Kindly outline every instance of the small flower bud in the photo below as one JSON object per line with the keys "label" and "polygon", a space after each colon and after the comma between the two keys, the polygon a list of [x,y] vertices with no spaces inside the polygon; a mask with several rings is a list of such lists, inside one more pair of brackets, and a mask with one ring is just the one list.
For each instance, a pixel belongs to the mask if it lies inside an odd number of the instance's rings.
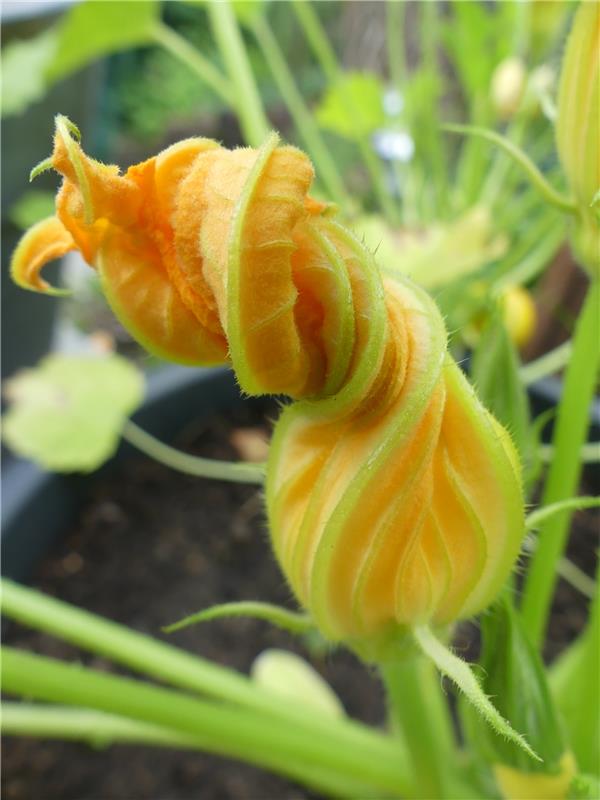
{"label": "small flower bud", "polygon": [[511,118],[518,110],[524,93],[526,82],[526,73],[524,65],[521,59],[517,57],[509,57],[500,62],[493,73],[491,84],[491,97],[494,108],[499,118],[505,120]]}

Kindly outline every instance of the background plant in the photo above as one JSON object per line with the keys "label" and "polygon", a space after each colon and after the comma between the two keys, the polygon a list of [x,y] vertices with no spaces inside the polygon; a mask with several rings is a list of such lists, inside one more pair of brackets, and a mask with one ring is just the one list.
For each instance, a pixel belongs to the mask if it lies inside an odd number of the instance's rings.
{"label": "background plant", "polygon": [[[453,2],[446,15],[434,4],[387,4],[390,77],[404,110],[385,112],[383,83],[378,76],[344,74],[313,5],[300,1],[290,5],[327,84],[319,110],[313,115],[274,35],[273,9],[267,4],[213,5],[188,12],[206,16],[212,29],[209,52],[195,50],[181,34],[159,22],[157,4],[82,4],[39,43],[6,52],[7,68],[35,54],[34,69],[13,110],[37,95],[50,82],[95,56],[137,44],[156,43],[198,76],[220,104],[235,108],[246,142],[257,145],[270,128],[254,74],[269,75],[287,106],[300,143],[314,159],[323,194],[334,200],[374,249],[379,245],[382,269],[396,268],[391,257],[398,246],[407,245],[409,257],[403,267],[434,292],[456,334],[454,345],[460,355],[469,322],[485,317],[471,369],[483,399],[510,429],[525,462],[531,487],[540,470],[539,426],[531,425],[524,386],[533,378],[556,370],[570,360],[556,428],[554,460],[545,485],[544,504],[550,508],[531,515],[529,527],[545,530],[525,586],[523,622],[509,597],[483,628],[486,647],[504,631],[504,644],[492,652],[513,661],[484,689],[502,699],[501,711],[539,753],[550,752],[557,772],[564,753],[571,750],[582,772],[598,771],[589,743],[597,740],[597,694],[591,684],[586,695],[577,690],[577,678],[588,685],[598,671],[595,620],[547,675],[538,660],[551,589],[562,560],[566,529],[579,474],[588,408],[596,377],[598,314],[597,279],[593,283],[571,344],[522,369],[496,300],[513,284],[528,284],[542,271],[565,236],[564,213],[544,200],[519,163],[478,136],[457,137],[443,129],[457,105],[448,101],[457,90],[466,110],[458,121],[499,130],[544,169],[544,184],[562,188],[550,124],[540,112],[540,103],[548,112],[551,93],[534,85],[532,71],[553,45],[537,26],[532,5],[501,3],[493,7]],[[9,706],[4,720],[9,731],[83,736],[97,726],[110,738],[135,738],[213,748],[273,768],[326,792],[361,796],[384,790],[410,796],[469,796],[467,792],[494,792],[486,766],[500,762],[521,773],[545,771],[493,739],[481,755],[474,746],[460,762],[439,685],[426,665],[387,676],[392,714],[400,728],[414,731],[405,744],[367,732],[344,720],[327,724],[316,753],[309,743],[317,736],[315,719],[217,668],[206,669],[212,679],[182,677],[181,654],[149,641],[134,640],[133,633],[101,627],[105,624],[9,584],[4,591],[4,612],[145,671],[148,663],[131,655],[138,644],[155,664],[152,674],[185,689],[209,694],[211,707],[197,706],[194,714],[175,715],[190,699],[148,693],[116,679],[103,682],[89,670],[48,663],[30,655],[8,652],[5,657],[5,688],[46,700],[88,707],[82,716],[58,707]],[[382,126],[393,133],[411,131],[416,157],[408,163],[385,164],[372,148],[372,135]],[[516,109],[506,116],[492,90],[507,59],[517,57],[525,72]],[[522,694],[511,699],[508,679],[541,698],[536,724],[518,719]],[[417,58],[405,59],[402,26],[410,13],[419,13],[421,38]],[[340,151],[364,162],[360,194],[348,185],[346,166],[332,155]],[[275,744],[267,735],[272,715],[285,725],[298,725],[298,733]],[[481,738],[480,722],[464,709],[460,711],[463,727]],[[553,702],[566,723],[566,737],[542,715],[554,715]],[[166,452],[128,428],[130,437],[163,458]],[[459,85],[448,85],[448,73],[440,69],[442,54],[453,66]],[[258,69],[248,66],[258,60],[255,40],[265,56]],[[85,40],[91,25],[101,33],[93,43]],[[573,790],[594,796],[581,779]],[[429,774],[422,764],[439,765]],[[438,270],[442,253],[447,269]],[[226,699],[233,709],[213,701]]]}

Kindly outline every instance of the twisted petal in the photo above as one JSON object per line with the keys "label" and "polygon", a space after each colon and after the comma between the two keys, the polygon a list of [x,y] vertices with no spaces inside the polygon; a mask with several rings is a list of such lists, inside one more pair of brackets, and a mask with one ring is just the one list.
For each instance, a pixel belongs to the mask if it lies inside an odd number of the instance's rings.
{"label": "twisted petal", "polygon": [[484,608],[497,593],[516,559],[524,526],[518,461],[508,435],[480,404],[470,386],[447,352],[444,324],[430,296],[394,271],[384,280],[367,248],[331,217],[331,209],[308,196],[314,173],[308,157],[293,147],[280,147],[274,133],[261,148],[229,151],[206,139],[188,139],[120,175],[118,169],[89,160],[64,124],[58,125],[53,162],[65,179],[56,203],[60,221],[46,222],[45,238],[32,229],[20,245],[18,273],[34,285],[48,250],[30,243],[44,240],[53,253],[76,246],[99,272],[110,304],[128,329],[150,350],[185,363],[231,362],[242,389],[250,394],[286,394],[297,400],[284,410],[275,428],[267,475],[267,508],[274,551],[295,594],[330,638],[348,642],[368,657],[381,655],[407,626],[425,623],[443,625]]}

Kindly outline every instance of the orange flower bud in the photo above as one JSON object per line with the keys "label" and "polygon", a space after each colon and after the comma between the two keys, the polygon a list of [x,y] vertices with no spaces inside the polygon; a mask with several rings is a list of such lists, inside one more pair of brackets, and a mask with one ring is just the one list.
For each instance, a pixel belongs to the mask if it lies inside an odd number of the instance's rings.
{"label": "orange flower bud", "polygon": [[600,227],[597,208],[591,208],[600,186],[600,4],[596,2],[582,2],[577,10],[564,55],[560,79],[556,124],[556,139],[559,156],[575,200],[577,211],[571,237],[572,244],[581,264],[596,276],[600,276]]}
{"label": "orange flower bud", "polygon": [[59,120],[52,163],[66,177],[57,200],[58,218],[14,253],[13,275],[31,288],[41,288],[37,277],[46,254],[77,246],[99,272],[109,301],[122,321],[143,344],[173,360],[201,363],[230,361],[243,390],[252,394],[283,393],[299,400],[286,408],[276,426],[267,473],[267,506],[274,551],[298,599],[329,638],[346,641],[368,657],[379,657],[407,626],[428,622],[441,626],[483,609],[499,590],[516,559],[523,529],[523,508],[517,459],[508,435],[483,407],[447,352],[444,325],[432,299],[405,278],[383,278],[366,248],[330,216],[330,209],[307,196],[314,173],[307,157],[293,147],[278,147],[275,134],[260,148],[229,151],[201,138],[181,142],[124,174],[87,158]]}

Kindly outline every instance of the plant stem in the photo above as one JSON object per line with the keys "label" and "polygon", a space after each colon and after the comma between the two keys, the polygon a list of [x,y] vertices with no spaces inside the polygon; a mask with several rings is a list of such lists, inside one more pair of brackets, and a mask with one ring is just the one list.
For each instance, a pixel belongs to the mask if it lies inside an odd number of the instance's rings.
{"label": "plant stem", "polygon": [[317,719],[302,704],[282,703],[279,697],[257,686],[245,676],[120,625],[10,581],[3,578],[1,585],[2,591],[2,613],[22,623],[51,634],[82,648],[109,658],[120,664],[169,684],[233,703],[268,714],[272,721],[308,731],[319,738],[314,726],[324,735],[329,732],[338,739],[339,746],[360,749],[365,759],[382,757],[382,751],[387,751],[394,760],[399,770],[407,771],[401,755],[385,737],[361,724],[350,720]]}
{"label": "plant stem", "polygon": [[380,665],[380,670],[386,689],[390,719],[399,726],[411,756],[414,782],[421,798],[442,798],[446,796],[447,783],[444,779],[452,769],[454,744],[452,730],[447,707],[441,692],[441,685],[432,664],[417,656],[401,662]]}
{"label": "plant stem", "polygon": [[[600,281],[596,280],[590,287],[574,332],[572,357],[567,366],[564,381],[562,397],[558,409],[553,443],[555,451],[543,492],[542,505],[549,505],[573,496],[577,489],[581,469],[580,450],[586,438],[589,422],[588,412],[593,396],[600,359],[600,344],[598,340],[600,303]],[[537,647],[541,647],[545,632],[556,576],[556,568],[565,548],[571,513],[567,510],[548,520],[540,529],[539,544],[533,558],[526,580],[522,608],[522,613],[530,639]]]}
{"label": "plant stem", "polygon": [[86,741],[93,747],[106,746],[117,742],[128,743],[140,743],[162,747],[197,748],[198,744],[194,737],[157,725],[135,721],[126,717],[85,708],[73,708],[69,706],[43,705],[37,703],[1,702],[0,713],[3,734]]}
{"label": "plant stem", "polygon": [[[331,86],[338,86],[343,89],[343,74],[331,44],[312,5],[306,0],[296,0],[291,4],[313,52]],[[374,151],[368,136],[362,130],[361,125],[354,125],[354,137],[365,165],[370,175],[381,209],[390,223],[394,224],[399,221],[399,214],[386,182],[384,167]],[[360,118],[360,112],[350,92],[346,91],[344,96],[348,117],[351,121]]]}
{"label": "plant stem", "polygon": [[156,43],[165,49],[173,56],[186,65],[228,105],[235,105],[235,94],[232,86],[225,76],[221,74],[217,68],[182,36],[160,21],[155,24],[153,32],[153,38]]}
{"label": "plant stem", "polygon": [[569,340],[539,358],[520,367],[519,372],[522,381],[524,385],[528,386],[543,378],[556,372],[564,367],[568,363],[572,353],[572,342]]}
{"label": "plant stem", "polygon": [[175,470],[190,475],[218,480],[224,480],[243,483],[260,484],[264,483],[264,464],[238,463],[203,458],[184,453],[163,443],[139,427],[129,419],[125,424],[122,433],[123,438],[139,450],[159,462]]}
{"label": "plant stem", "polygon": [[266,117],[242,37],[232,8],[228,0],[222,0],[218,2],[209,2],[206,6],[215,38],[235,92],[235,105],[246,142],[253,147],[259,147],[269,134],[271,127]]}
{"label": "plant stem", "polygon": [[315,162],[318,177],[324,184],[332,199],[339,204],[347,212],[352,208],[353,202],[346,189],[335,162],[326,146],[315,120],[298,89],[286,60],[264,14],[256,15],[251,25],[252,31],[257,40],[297,128]]}
{"label": "plant stem", "polygon": [[339,793],[342,783],[347,791],[349,785],[368,783],[373,777],[375,786],[388,791],[400,791],[406,788],[393,761],[365,759],[360,752],[340,745],[325,734],[308,736],[306,732],[293,726],[273,725],[273,720],[252,710],[204,701],[172,690],[92,670],[75,663],[67,664],[56,660],[6,647],[2,653],[2,684],[5,691],[35,697],[42,700],[83,706],[111,713],[116,712],[143,722],[160,725],[193,737],[197,746],[209,752],[240,759],[277,772],[316,788]]}

